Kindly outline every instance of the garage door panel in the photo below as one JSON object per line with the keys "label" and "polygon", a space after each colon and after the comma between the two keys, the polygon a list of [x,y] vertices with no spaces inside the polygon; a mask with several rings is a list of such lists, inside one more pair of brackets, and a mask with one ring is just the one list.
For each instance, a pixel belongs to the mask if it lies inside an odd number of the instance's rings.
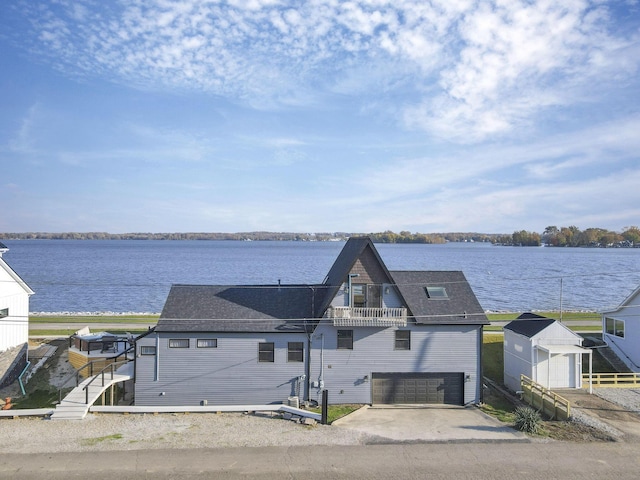
{"label": "garage door panel", "polygon": [[374,404],[450,404],[461,405],[463,401],[463,373],[457,372],[437,373],[432,372],[428,373],[372,373],[372,400]]}

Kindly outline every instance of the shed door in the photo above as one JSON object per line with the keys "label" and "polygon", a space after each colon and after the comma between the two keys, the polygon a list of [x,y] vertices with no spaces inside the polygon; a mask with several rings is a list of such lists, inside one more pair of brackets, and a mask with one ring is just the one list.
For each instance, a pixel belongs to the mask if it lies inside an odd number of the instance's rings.
{"label": "shed door", "polygon": [[372,403],[377,404],[445,404],[462,405],[464,393],[464,374],[457,372],[448,373],[372,373]]}

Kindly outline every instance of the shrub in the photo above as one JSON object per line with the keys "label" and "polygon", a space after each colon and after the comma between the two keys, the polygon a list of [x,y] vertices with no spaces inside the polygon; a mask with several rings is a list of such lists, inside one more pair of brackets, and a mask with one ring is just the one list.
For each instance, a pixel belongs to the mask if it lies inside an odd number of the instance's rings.
{"label": "shrub", "polygon": [[526,433],[534,434],[538,433],[541,428],[541,417],[539,412],[530,407],[518,407],[515,411],[515,428]]}

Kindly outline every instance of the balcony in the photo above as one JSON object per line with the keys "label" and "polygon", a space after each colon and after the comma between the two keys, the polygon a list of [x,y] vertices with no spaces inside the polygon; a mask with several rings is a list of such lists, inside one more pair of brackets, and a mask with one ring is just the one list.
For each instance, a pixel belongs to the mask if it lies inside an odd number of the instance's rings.
{"label": "balcony", "polygon": [[333,326],[340,327],[390,327],[394,326],[403,327],[407,325],[407,308],[373,308],[365,307],[361,308],[355,307],[330,307],[327,311],[326,318],[333,319]]}

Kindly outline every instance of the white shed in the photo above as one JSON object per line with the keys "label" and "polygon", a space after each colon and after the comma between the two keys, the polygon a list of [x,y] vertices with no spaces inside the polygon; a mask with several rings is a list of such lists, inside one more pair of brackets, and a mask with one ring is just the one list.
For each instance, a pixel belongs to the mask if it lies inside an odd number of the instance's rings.
{"label": "white shed", "polygon": [[4,244],[0,243],[0,353],[14,347],[26,344],[28,340],[29,298],[34,293],[29,287],[18,275],[4,260],[1,256],[9,250]]}
{"label": "white shed", "polygon": [[513,391],[521,390],[520,379],[522,374],[549,389],[558,388],[582,388],[582,360],[583,354],[589,354],[589,372],[592,372],[592,350],[581,347],[583,338],[572,331],[564,325],[555,320],[532,314],[524,314],[517,319],[504,326],[504,384]]}

